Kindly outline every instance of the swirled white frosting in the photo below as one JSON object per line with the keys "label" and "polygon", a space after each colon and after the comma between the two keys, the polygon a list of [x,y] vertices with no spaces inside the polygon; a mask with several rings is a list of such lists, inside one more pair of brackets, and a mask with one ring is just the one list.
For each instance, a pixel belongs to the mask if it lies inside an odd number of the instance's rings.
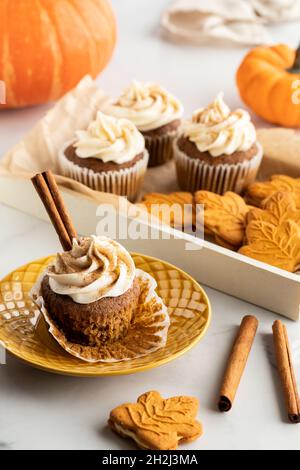
{"label": "swirled white frosting", "polygon": [[96,120],[91,123],[87,130],[81,130],[76,132],[77,140],[74,145],[76,149],[77,156],[81,158],[96,158],[102,160],[104,163],[109,162],[113,162],[117,164],[122,164],[130,161],[143,152],[145,148],[144,138],[133,123],[126,119],[118,119],[114,117],[106,115],[101,112],[98,112]]}
{"label": "swirled white frosting", "polygon": [[236,110],[231,112],[229,108],[224,102],[223,97],[223,93],[219,93],[215,101],[206,108],[202,108],[196,111],[193,116],[191,121],[184,122],[183,131],[185,137],[189,138],[189,140],[195,143],[200,152],[209,152],[211,156],[217,157],[223,154],[228,155],[232,154],[237,151],[246,151],[250,149],[256,141],[256,133],[255,128],[250,119],[249,113],[241,109]]}
{"label": "swirled white frosting", "polygon": [[74,302],[81,304],[88,304],[99,300],[105,297],[117,297],[125,293],[128,289],[132,287],[136,272],[134,261],[126,249],[117,242],[104,237],[100,237],[92,236],[73,241],[73,247],[71,251],[58,255],[54,264],[48,270],[50,287],[55,293],[70,296]]}
{"label": "swirled white frosting", "polygon": [[178,99],[164,89],[157,85],[152,83],[142,83],[134,81],[123,93],[117,102],[107,109],[108,114],[121,118],[126,118],[133,122],[141,132],[157,129],[174,121],[181,118],[183,113],[183,108]]}

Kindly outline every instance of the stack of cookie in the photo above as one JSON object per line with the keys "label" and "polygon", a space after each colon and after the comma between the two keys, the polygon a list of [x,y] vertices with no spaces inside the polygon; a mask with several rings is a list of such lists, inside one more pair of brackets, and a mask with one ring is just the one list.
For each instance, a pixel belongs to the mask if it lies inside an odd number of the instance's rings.
{"label": "stack of cookie", "polygon": [[274,175],[270,181],[255,183],[249,187],[246,196],[246,200],[259,207],[250,211],[247,217],[244,246],[240,248],[239,252],[245,255],[267,263],[290,272],[298,272],[300,264],[300,180],[284,175]]}
{"label": "stack of cookie", "polygon": [[198,411],[199,403],[197,399],[193,397],[182,396],[165,399],[156,391],[150,391],[142,395],[138,398],[137,403],[126,403],[118,407],[111,411],[108,423],[111,428],[122,437],[132,439],[140,449],[161,450],[176,450],[179,444],[193,441],[200,437],[203,431],[201,423],[196,418]]}
{"label": "stack of cookie", "polygon": [[222,196],[206,191],[199,191],[194,194],[195,205],[203,205],[204,209],[204,226],[206,234],[212,236],[214,241],[223,247],[234,250],[238,250],[243,243],[245,233],[246,219],[247,215],[252,206],[248,206],[242,197],[235,193],[231,192],[227,192]]}
{"label": "stack of cookie", "polygon": [[[199,224],[199,218],[203,218],[198,208],[200,204],[204,209],[204,229],[207,238],[224,247],[290,272],[298,272],[300,268],[300,180],[284,175],[274,175],[269,182],[257,182],[249,186],[244,198],[233,192],[227,192],[223,196],[207,191],[199,191],[195,193],[173,193],[169,195],[149,194],[145,197],[144,206],[151,214],[153,206],[162,206],[167,204],[171,207],[180,200],[181,205],[193,203],[192,218],[186,222],[195,225]],[[174,218],[169,219],[170,225],[177,229],[186,225]],[[166,217],[159,217],[166,223]]]}

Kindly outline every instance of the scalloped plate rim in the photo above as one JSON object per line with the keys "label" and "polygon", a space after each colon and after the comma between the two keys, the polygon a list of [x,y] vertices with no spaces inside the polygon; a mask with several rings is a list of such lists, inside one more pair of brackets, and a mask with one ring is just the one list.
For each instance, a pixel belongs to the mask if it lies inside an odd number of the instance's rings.
{"label": "scalloped plate rim", "polygon": [[[64,376],[91,378],[124,375],[132,375],[136,373],[144,372],[167,364],[182,356],[196,346],[205,335],[211,323],[212,312],[211,303],[207,294],[203,287],[190,275],[186,272],[173,264],[155,257],[136,252],[130,252],[131,256],[136,257],[140,256],[148,260],[156,262],[161,262],[165,265],[179,272],[197,285],[206,302],[207,308],[207,319],[205,324],[199,335],[185,347],[179,351],[165,358],[150,362],[146,365],[133,367],[127,369],[106,372],[100,370],[98,373],[96,370],[89,373],[73,371],[65,371],[58,368],[49,367],[38,364],[36,362],[28,360],[12,351],[4,344],[6,352],[13,357],[19,360],[24,364],[31,366],[36,369],[46,372]],[[47,255],[36,260],[30,261],[8,273],[5,277],[0,280],[0,284],[7,282],[12,274],[16,271],[21,270],[32,264],[37,264],[56,256],[54,255]],[[101,363],[99,363],[94,367],[101,366]],[[0,330],[0,342],[1,340],[1,328]]]}

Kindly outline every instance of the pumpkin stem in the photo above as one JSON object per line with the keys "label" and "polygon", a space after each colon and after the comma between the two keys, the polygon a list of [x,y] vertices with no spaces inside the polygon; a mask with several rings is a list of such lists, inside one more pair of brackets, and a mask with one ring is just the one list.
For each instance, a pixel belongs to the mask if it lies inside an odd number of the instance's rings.
{"label": "pumpkin stem", "polygon": [[293,66],[287,69],[288,72],[294,74],[299,74],[300,72],[300,44],[296,51],[295,61],[294,62]]}

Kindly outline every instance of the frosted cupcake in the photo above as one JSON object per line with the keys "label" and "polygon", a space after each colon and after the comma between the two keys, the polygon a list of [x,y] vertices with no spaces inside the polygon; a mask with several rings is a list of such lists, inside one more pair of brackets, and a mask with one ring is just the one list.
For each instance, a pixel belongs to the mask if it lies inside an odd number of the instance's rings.
{"label": "frosted cupcake", "polygon": [[50,266],[42,282],[41,287],[42,294],[48,313],[70,341],[84,345],[93,346],[119,340],[127,334],[132,318],[133,312],[137,306],[140,293],[140,287],[135,275],[135,265],[129,253],[117,242],[101,237],[87,237],[74,241],[72,250],[58,255],[54,264]]}
{"label": "frosted cupcake", "polygon": [[128,360],[147,355],[165,346],[170,322],[167,308],[156,292],[157,283],[151,275],[136,267],[134,260],[126,249],[116,241],[105,237],[92,236],[73,239],[72,249],[58,254],[42,274],[31,290],[31,297],[40,309],[54,339],[70,354],[84,361],[91,362],[114,362]]}
{"label": "frosted cupcake", "polygon": [[223,93],[220,93],[214,102],[206,108],[202,108],[196,111],[191,120],[184,123],[180,134],[174,143],[174,151],[176,163],[178,182],[181,189],[193,192],[201,189],[223,194],[227,191],[241,193],[248,185],[254,181],[262,159],[262,149],[256,138],[256,131],[248,113],[240,108],[232,112],[223,100]]}
{"label": "frosted cupcake", "polygon": [[148,153],[145,147],[145,140],[134,124],[126,119],[118,119],[99,112],[95,121],[91,122],[87,130],[80,130],[76,132],[76,139],[65,145],[59,155],[61,170],[62,174],[88,186],[92,189],[122,196],[127,196],[129,200],[135,201],[142,185],[148,162]]}
{"label": "frosted cupcake", "polygon": [[115,104],[114,104],[107,109],[107,113],[119,118],[125,118],[131,120],[143,135],[149,152],[149,167],[158,166],[168,161],[173,158],[173,141],[177,134],[180,125],[183,112],[183,107],[177,98],[156,84],[150,83],[142,83],[134,81],[124,92]]}

